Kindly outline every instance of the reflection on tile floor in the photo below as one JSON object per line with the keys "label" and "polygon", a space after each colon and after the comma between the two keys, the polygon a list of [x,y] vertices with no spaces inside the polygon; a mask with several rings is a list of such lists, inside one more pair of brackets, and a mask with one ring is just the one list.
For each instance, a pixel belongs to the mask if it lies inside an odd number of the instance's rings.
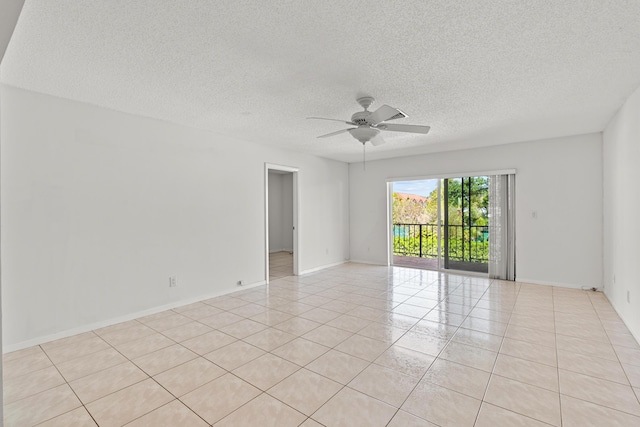
{"label": "reflection on tile floor", "polygon": [[640,348],[602,293],[574,290],[397,267],[380,267],[350,263],[309,275],[273,280],[269,286],[248,289],[4,355],[5,426],[245,426],[479,426],[640,426]]}
{"label": "reflection on tile floor", "polygon": [[279,252],[269,253],[269,279],[272,280],[293,275],[293,254],[290,252],[283,251]]}

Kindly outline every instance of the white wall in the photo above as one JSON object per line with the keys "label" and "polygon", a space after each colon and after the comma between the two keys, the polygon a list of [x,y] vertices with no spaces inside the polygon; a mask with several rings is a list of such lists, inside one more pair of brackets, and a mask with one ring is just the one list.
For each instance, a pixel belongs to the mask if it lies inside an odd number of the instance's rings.
{"label": "white wall", "polygon": [[[640,87],[630,97],[606,127],[603,136],[604,170],[604,271],[605,293],[632,333],[640,341],[640,282],[638,278],[640,273],[639,263],[640,259],[640,191],[638,187],[640,180]],[[626,298],[629,291],[629,302]]]}
{"label": "white wall", "polygon": [[[343,163],[252,144],[176,125],[4,86],[2,90],[1,207],[3,308],[5,352],[60,332],[79,329],[144,310],[202,296],[236,290],[236,282],[241,279],[249,284],[264,281],[264,163],[276,163],[300,168],[299,260],[301,272],[343,261],[349,257],[348,166]],[[168,288],[169,275],[177,275],[178,287]]]}
{"label": "white wall", "polygon": [[[3,0],[0,4],[0,63],[2,60],[5,52],[12,35],[23,5],[24,0]],[[1,305],[2,303],[2,296],[0,295],[0,354],[3,354],[2,341],[2,328],[3,330]],[[1,383],[0,386],[0,427],[3,423],[3,388]],[[0,378],[2,378],[3,370],[3,363],[0,357]],[[0,124],[0,136],[1,134],[1,122]],[[1,261],[0,263],[0,273],[1,271]],[[1,285],[0,287],[0,293],[1,295]]]}
{"label": "white wall", "polygon": [[288,251],[293,252],[293,173],[283,173],[269,172],[269,252]]}
{"label": "white wall", "polygon": [[[584,135],[482,148],[368,162],[364,171],[361,163],[350,164],[350,205],[351,259],[380,264],[387,263],[387,199],[385,182],[386,178],[433,176],[455,173],[467,173],[516,168],[516,274],[518,280],[546,284],[553,284],[572,287],[602,287],[602,145],[601,134]],[[532,218],[532,211],[537,211],[537,219]]]}

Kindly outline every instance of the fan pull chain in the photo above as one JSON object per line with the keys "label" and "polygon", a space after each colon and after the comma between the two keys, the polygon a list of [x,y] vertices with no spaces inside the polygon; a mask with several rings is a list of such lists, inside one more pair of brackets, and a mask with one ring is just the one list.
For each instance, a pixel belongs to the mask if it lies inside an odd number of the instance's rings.
{"label": "fan pull chain", "polygon": [[365,143],[363,143],[363,171],[366,171],[366,154]]}

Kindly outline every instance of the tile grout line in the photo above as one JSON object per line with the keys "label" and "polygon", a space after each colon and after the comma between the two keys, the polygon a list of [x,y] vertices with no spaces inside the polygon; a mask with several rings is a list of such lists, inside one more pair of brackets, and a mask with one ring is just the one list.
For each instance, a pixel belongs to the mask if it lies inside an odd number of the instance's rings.
{"label": "tile grout line", "polygon": [[[407,395],[407,396],[399,406],[394,414],[388,422],[387,425],[391,422],[401,409],[419,385],[424,379],[425,376],[429,370],[438,359],[443,350],[448,346],[452,339],[460,328],[460,325],[470,316],[467,314],[459,326],[457,326],[455,332],[453,333],[451,338],[447,339],[447,342],[438,353],[425,371],[412,389]],[[441,300],[439,300],[438,306],[454,291],[464,283],[460,283],[454,290],[450,292]],[[419,321],[425,320],[424,317],[426,317],[429,313],[435,309],[435,308],[430,309],[428,313],[423,316]],[[404,411],[420,419],[425,419],[417,415],[406,411]],[[477,301],[474,305],[474,308],[477,303]],[[424,421],[432,422],[428,420]],[[403,336],[407,334],[405,333]],[[431,356],[433,355],[428,355]],[[442,387],[445,388],[447,387]]]}
{"label": "tile grout line", "polygon": [[[343,385],[341,383],[342,387],[321,405],[314,412],[309,418],[313,419],[313,420],[317,422],[315,419],[311,418],[315,413],[316,413],[330,401],[336,395],[341,391],[346,388],[353,390],[351,387],[348,387],[348,384],[353,381],[353,379],[357,378],[360,374],[370,367],[370,366],[375,364],[375,360],[370,362],[368,361],[366,362],[370,363],[362,370],[353,377],[347,384]],[[399,340],[403,336],[411,330],[410,328],[409,330],[405,330],[405,331],[401,336],[388,346],[385,352]],[[363,393],[365,395],[376,400],[381,402],[387,405],[392,406],[392,405],[377,398],[366,394],[367,393]],[[369,325],[362,328],[358,331],[352,334],[352,336],[357,334],[365,328],[369,326],[374,323],[378,323],[374,320]],[[402,405],[399,406],[393,416],[390,418],[389,423],[393,419],[399,410]],[[337,343],[332,349],[336,351],[340,352],[340,350],[334,349],[341,343]],[[412,295],[414,296],[420,292],[423,290],[421,290]],[[387,325],[380,323],[380,325],[386,326],[390,326],[392,325]],[[387,316],[387,314],[384,314],[377,318],[379,318],[383,316]],[[354,391],[361,393],[360,391],[356,390]],[[317,374],[318,372],[312,371],[313,372]],[[386,313],[391,313],[391,311],[390,311]],[[322,374],[318,374],[319,375],[323,376],[324,377]],[[346,341],[347,340],[343,340],[342,342]],[[327,378],[331,380],[331,379],[327,377],[324,378]],[[376,357],[376,361],[377,359],[379,357]],[[382,367],[388,369],[390,368]],[[382,366],[380,365],[375,365],[378,366]],[[423,320],[421,319],[417,321]],[[358,356],[354,356],[352,357],[356,357]],[[401,303],[397,304],[400,305]],[[349,353],[344,353],[347,354]],[[363,360],[365,359],[360,359]]]}
{"label": "tile grout line", "polygon": [[[485,394],[483,397],[482,402],[485,403],[486,394],[490,385],[491,379],[495,376],[508,379],[508,380],[520,383],[525,385],[543,389],[548,391],[555,392],[536,385],[531,384],[494,373],[497,362],[497,358],[496,358],[489,382],[485,390]],[[518,412],[514,411],[513,409],[504,407],[500,405],[493,403],[486,402],[487,404],[495,406],[514,413],[532,420],[551,426],[551,424],[546,423],[546,422],[525,414]],[[512,310],[510,318],[516,312],[515,308],[517,305],[517,299],[520,297],[521,285],[518,289],[513,311]],[[511,356],[507,355],[507,356],[527,361],[532,362],[532,361],[515,356]],[[505,330],[505,334],[502,339],[502,343],[504,343],[504,339],[507,338],[506,335],[507,330]],[[517,324],[513,324],[509,319],[508,325],[520,326]],[[504,353],[498,352],[498,357]],[[543,364],[547,366],[552,366],[550,365]],[[512,339],[518,339],[516,338],[509,338]],[[527,340],[522,342],[528,342]],[[533,362],[535,363],[539,363],[541,362]],[[558,399],[559,397],[559,391],[558,394]],[[557,369],[557,365],[555,368]]]}
{"label": "tile grout line", "polygon": [[[70,389],[78,401],[81,405],[80,407],[84,408],[84,409],[89,415],[96,425],[99,425],[93,416],[94,415],[89,412],[84,403],[77,394],[75,390],[71,386],[64,375],[60,371],[55,363],[51,359],[44,349],[40,346],[42,350],[55,368],[63,379],[68,388]],[[40,422],[37,424],[42,424],[42,423],[53,419],[75,410],[79,408],[79,407],[55,416],[46,420]]]}
{"label": "tile grout line", "polygon": [[[266,394],[282,403],[300,413],[306,417],[309,418],[311,417],[306,415],[302,413],[296,409],[278,399],[270,394],[265,390],[260,389],[260,388],[253,384],[237,376],[237,374],[233,373],[233,372],[221,367],[225,372],[234,376],[240,380],[249,384],[259,390],[260,390],[261,393],[249,401],[244,403],[244,404],[237,408],[233,411],[230,413],[226,415],[221,419],[217,421],[216,422],[220,421],[225,418],[229,416],[233,413],[237,411],[243,407],[250,402],[254,400],[263,394]],[[271,387],[270,388],[274,387],[281,382],[293,375],[301,369],[305,368],[303,367],[298,367],[300,368],[293,372],[291,374],[284,378],[283,378]],[[275,356],[280,358],[279,356],[272,354],[272,351],[277,349],[287,344],[289,342],[283,344],[283,345],[276,348],[271,351],[266,352],[265,354],[271,354]],[[193,390],[191,391],[194,391],[199,388],[203,387],[208,384],[214,381],[219,377],[216,378],[200,386]],[[234,370],[246,365],[247,364],[252,362],[252,361],[257,359],[258,358],[251,360],[233,369]],[[174,395],[174,397],[186,406],[192,411],[193,411],[190,407],[183,402],[178,397]],[[239,339],[238,340],[235,336],[236,340],[236,341],[233,342],[242,341],[246,343],[243,338]],[[301,336],[297,336],[294,340],[298,338],[301,338]],[[230,345],[234,343],[230,343],[226,345]],[[151,377],[149,378],[153,378],[155,382],[155,378]],[[214,328],[214,330],[220,330]],[[352,336],[356,334],[352,333]],[[246,344],[253,345],[249,343],[248,343]],[[220,348],[227,347],[225,346],[224,346]],[[204,358],[204,356],[199,356],[202,357]],[[294,316],[294,318],[296,317],[298,316]],[[261,357],[263,356],[260,356],[257,358]],[[322,356],[318,356],[318,358],[320,357]],[[167,391],[170,393],[168,389]],[[199,416],[197,413],[195,414]],[[276,325],[273,326],[277,326],[277,323]],[[316,328],[313,329],[317,329],[317,326]],[[205,358],[207,361],[208,359]],[[158,385],[162,386],[161,384]],[[244,319],[249,319],[247,318],[246,318]],[[280,323],[285,323],[283,322],[282,322]],[[306,332],[311,332],[309,331],[308,331]],[[282,360],[287,360],[285,359],[284,359]],[[134,362],[132,361],[131,361],[132,363]],[[289,362],[291,363],[292,362],[288,361]],[[184,363],[189,363],[187,362],[186,362]],[[215,366],[220,366],[218,365],[217,365]],[[174,369],[172,368],[171,368],[169,369]],[[204,420],[205,422],[207,421],[205,420]],[[345,387],[344,385],[343,388]]]}
{"label": "tile grout line", "polygon": [[[367,361],[370,364],[362,370],[351,379],[347,384],[343,385],[341,389],[337,392],[330,398],[323,403],[319,408],[314,411],[314,415],[316,413],[334,397],[341,391],[346,388],[347,388],[349,383],[353,381],[353,379],[357,378],[360,374],[370,367],[370,366],[375,364],[375,360],[371,362]],[[391,344],[389,345],[385,351],[385,352],[392,346],[401,338],[408,333],[411,329],[407,330],[405,330],[405,332],[396,340]],[[400,410],[401,407],[404,402],[403,400],[403,403],[399,406],[391,417],[387,424],[388,425],[393,419]],[[391,406],[393,406],[388,403],[374,397],[366,394],[367,393],[363,393],[364,394],[387,405]],[[407,397],[408,399],[408,397],[415,388],[420,381],[419,379],[418,381],[412,390]],[[421,292],[423,291],[421,290],[412,295],[412,297],[416,295]],[[362,330],[365,328],[361,328],[358,332]],[[375,319],[372,323],[376,323]],[[392,311],[387,312],[392,314]],[[385,314],[383,314],[383,316],[388,316]],[[356,336],[357,332],[353,334]],[[357,392],[362,393],[359,391],[355,390]],[[423,318],[420,318],[419,322]],[[349,388],[349,389],[354,390],[350,387]],[[316,420],[312,418],[313,420],[317,422]],[[402,304],[403,303],[399,303],[398,305]],[[333,349],[335,350],[335,345]],[[417,322],[413,325],[417,324]],[[338,345],[340,344],[336,344],[336,346]],[[341,350],[337,350],[335,351],[339,351]],[[382,365],[378,365],[376,366],[380,366]],[[429,312],[431,311],[430,309]],[[353,356],[356,357],[358,356]],[[376,359],[377,360],[378,356]]]}
{"label": "tile grout line", "polygon": [[[150,379],[172,396],[176,400],[180,401],[180,402],[197,416],[202,419],[199,414],[194,411],[177,397],[156,380],[154,377],[149,374],[137,364],[119,351],[116,347],[113,349],[120,354],[129,362],[135,366],[147,376],[147,378],[110,393],[106,395],[101,397],[95,401],[99,400],[110,395],[112,395],[149,379]],[[172,402],[171,401],[163,405],[150,411],[143,414],[138,417],[127,422],[125,425],[145,416],[161,407],[165,406]],[[173,367],[181,366],[195,359],[192,359],[181,364],[175,366]],[[174,367],[168,369],[155,375],[158,375],[171,369]],[[87,410],[87,411],[93,419],[93,415]],[[206,420],[202,420],[207,424]],[[179,342],[175,344],[180,345]],[[181,346],[183,348],[187,347]],[[97,422],[95,423],[99,426]],[[154,353],[152,352],[147,354]],[[158,351],[163,349],[159,349]]]}
{"label": "tile grout line", "polygon": [[[480,413],[482,407],[485,402],[486,395],[490,385],[493,376],[495,371],[495,367],[498,359],[500,355],[500,351],[504,342],[510,321],[513,314],[514,309],[513,307],[509,314],[509,319],[507,323],[507,327],[502,335],[500,345],[497,352],[496,358],[493,364],[491,372],[488,380],[482,398],[480,399],[481,403],[475,418],[474,425],[477,424]],[[517,299],[521,290],[519,286],[516,292],[515,302],[517,303]],[[493,278],[489,287],[485,293],[490,290],[491,286],[496,282]]]}
{"label": "tile grout line", "polygon": [[[458,283],[452,290],[448,292],[446,296],[438,299],[438,303],[434,307],[430,307],[426,313],[421,317],[407,330],[405,325],[401,328],[403,332],[398,338],[392,341],[384,340],[379,340],[378,338],[372,337],[362,334],[362,331],[370,326],[375,325],[379,325],[382,327],[387,327],[391,328],[396,327],[391,324],[384,322],[384,319],[388,317],[389,315],[394,313],[394,309],[404,304],[411,306],[425,308],[420,306],[415,306],[410,302],[406,302],[410,299],[415,297],[419,297],[422,292],[426,290],[430,287],[439,283],[439,279],[432,279],[430,283],[423,288],[415,288],[417,291],[410,295],[402,294],[401,299],[389,301],[388,299],[386,301],[393,304],[391,305],[387,305],[386,309],[382,309],[378,308],[384,303],[385,299],[379,297],[386,294],[387,299],[389,292],[388,290],[383,290],[383,284],[386,280],[374,278],[374,275],[362,275],[360,279],[355,280],[355,285],[353,281],[354,279],[350,277],[344,279],[340,282],[336,282],[334,278],[330,276],[316,281],[308,282],[294,281],[288,282],[292,285],[287,285],[280,288],[283,292],[278,292],[274,297],[286,299],[290,301],[281,305],[299,304],[307,304],[313,306],[310,310],[299,312],[296,311],[297,314],[291,314],[294,312],[281,312],[293,316],[289,320],[298,318],[313,321],[319,324],[310,330],[306,331],[302,334],[294,333],[294,338],[290,341],[286,342],[281,345],[266,352],[265,354],[270,354],[277,357],[281,357],[273,353],[273,352],[295,340],[299,338],[307,340],[304,335],[310,332],[323,326],[336,327],[327,325],[336,318],[347,315],[353,316],[355,315],[358,319],[369,322],[367,325],[360,328],[354,332],[352,330],[342,329],[342,327],[338,327],[338,329],[348,332],[350,335],[346,338],[331,347],[324,346],[330,349],[310,361],[304,366],[298,365],[295,362],[294,364],[298,366],[298,369],[289,375],[285,377],[280,380],[270,388],[274,387],[281,382],[298,372],[302,369],[307,369],[306,366],[321,357],[329,351],[334,350],[343,353],[341,350],[337,350],[336,347],[340,346],[344,342],[354,337],[354,336],[365,337],[379,342],[383,342],[386,346],[386,351],[392,346],[396,345],[397,341],[403,337],[409,332],[419,333],[425,335],[433,337],[438,338],[438,335],[432,335],[427,332],[426,333],[419,331],[415,329],[419,322],[423,321],[427,321],[434,322],[430,319],[425,319],[429,314],[437,309],[440,311],[444,302],[451,296],[459,297],[461,295],[453,295],[458,289],[459,291],[464,284],[473,282],[468,278],[463,279],[462,282]],[[183,316],[189,319],[187,323],[170,328],[166,328],[161,331],[147,325],[143,322],[139,321],[139,319],[132,319],[139,324],[149,328],[158,334],[168,339],[174,343],[173,345],[178,345],[188,351],[192,351],[183,345],[182,342],[187,340],[184,340],[179,342],[164,334],[167,330],[175,329],[192,322],[196,322],[204,325],[213,330],[202,334],[196,335],[187,339],[193,339],[201,336],[207,333],[215,331],[222,333],[217,327],[212,327],[204,323],[200,322],[200,320],[208,316],[201,317],[196,319],[189,316],[185,315],[180,312],[177,312],[172,309],[166,311],[172,311],[172,313],[181,316]],[[462,328],[463,330],[462,324],[470,318],[475,318],[490,321],[491,323],[491,319],[485,319],[478,317],[472,316],[473,309],[477,308],[478,304],[487,293],[491,288],[494,283],[493,281],[484,291],[480,297],[476,299],[474,296],[474,303],[472,308],[462,318],[462,322],[455,326],[455,330],[448,339],[447,337],[445,344],[434,359],[434,361],[438,359],[440,355],[446,347],[453,342],[458,342],[454,340],[456,335]],[[235,297],[230,294],[229,298],[237,299],[242,301],[246,304],[236,306],[228,309],[224,309],[211,305],[211,307],[221,310],[221,313],[231,313],[237,315],[232,310],[238,309],[242,307],[250,304],[254,304],[259,305],[265,308],[265,311],[269,311],[271,310],[280,312],[276,309],[280,306],[280,304],[269,306],[264,299],[260,298],[255,300],[243,299],[242,296],[246,294],[247,296],[253,293],[248,290],[244,291],[239,291],[244,293]],[[481,406],[484,401],[489,385],[491,381],[491,377],[500,375],[495,374],[495,368],[497,364],[497,359],[501,353],[500,352],[501,348],[503,347],[506,336],[508,327],[513,325],[520,326],[516,323],[512,323],[512,317],[515,312],[515,304],[511,309],[509,313],[509,319],[506,324],[507,325],[507,329],[502,333],[500,346],[497,353],[496,358],[494,361],[492,369],[490,373],[490,378],[485,390],[483,398],[481,400]],[[554,324],[554,339],[555,347],[556,365],[556,369],[558,380],[559,378],[559,373],[560,369],[559,364],[559,357],[557,343],[558,333],[555,327],[558,319],[556,318],[557,314],[556,309],[556,297],[563,297],[563,295],[556,295],[555,288],[556,287],[552,287],[551,291],[552,295],[551,296],[553,320]],[[329,320],[324,320],[320,321],[303,317],[304,313],[317,309],[322,307],[322,309],[332,311],[339,316]],[[325,295],[327,291],[331,290],[335,290],[335,292],[339,292],[343,295],[335,297],[336,293],[334,293],[334,298],[328,298],[330,300],[320,305],[314,304],[309,304],[301,300],[311,297],[315,295],[321,296],[320,294]],[[276,327],[283,323],[289,321],[287,320],[277,323],[272,326],[268,324],[260,322],[251,318],[256,316],[261,313],[258,313],[249,317],[244,314],[239,315],[243,319],[233,322],[228,325],[222,326],[223,327],[246,320],[250,320],[261,324],[266,327],[262,331],[272,329],[282,331]],[[340,312],[325,308],[324,306],[336,301],[354,305],[349,310]],[[600,326],[602,327],[608,339],[608,344],[611,345],[610,331],[604,327],[602,317],[600,311],[595,307],[593,299],[589,296],[590,303],[595,313],[598,317]],[[361,315],[369,316],[366,314],[366,310],[360,310],[360,314],[352,314],[352,312],[362,308],[366,308],[374,310],[378,310],[385,312],[375,319],[372,319],[368,317],[361,317]],[[60,371],[57,365],[53,363],[53,362],[45,350],[40,346],[41,351],[44,352],[47,358],[52,365],[62,377],[64,381],[72,390],[82,405],[86,409],[85,405],[80,400],[74,390],[70,386],[70,384],[64,376],[62,376]],[[117,348],[105,340],[102,336],[94,332],[96,331],[90,331],[96,336],[97,336],[111,348],[124,357],[126,361],[128,361],[140,369],[140,367],[130,359],[122,354]],[[432,363],[422,375],[407,397],[396,411],[392,417],[389,422],[394,419],[392,418],[397,414],[404,403],[413,392],[417,386],[425,378],[426,373],[430,370]],[[356,378],[365,370],[372,366],[372,365],[381,366],[376,363],[376,360],[381,356],[379,355],[372,361],[361,359],[366,361],[367,363],[366,367],[353,378]],[[353,380],[352,378],[349,383],[345,385],[341,384],[342,387],[323,404],[318,410],[321,408],[329,401],[338,393],[345,388],[349,388],[353,390],[348,384]],[[399,287],[406,283],[412,282],[416,276],[415,275],[408,279],[406,278],[391,288],[387,289],[391,289],[394,287]],[[242,338],[238,338],[235,336],[231,336],[235,339],[234,343],[238,342],[240,341],[249,345],[253,345],[243,340],[249,337],[261,332],[260,331]],[[147,374],[146,371],[142,370],[149,378],[153,379],[155,383],[159,385],[173,396],[179,401],[184,404],[179,398],[171,393],[165,388],[155,380],[155,378]],[[333,284],[328,288],[321,290],[323,291],[318,291],[323,281],[329,281]],[[585,401],[594,404],[611,410],[618,411],[629,414],[628,412],[622,411],[590,401]],[[79,379],[101,372],[108,369],[112,368],[114,366],[109,366],[109,367],[102,369],[88,375],[78,378]],[[166,369],[161,372],[165,372],[172,369],[190,362],[190,360],[171,367]],[[564,309],[561,313],[569,314],[573,314],[571,307],[567,307],[565,313]],[[205,355],[193,352],[196,354],[196,359],[201,358],[208,360],[204,357]],[[618,355],[614,347],[614,352],[619,365],[622,366]],[[368,395],[367,393],[362,393],[365,395],[382,402],[388,405],[388,403],[384,401]],[[358,297],[362,298],[362,300],[367,302],[366,304],[361,302],[359,304],[353,301],[357,301]],[[522,290],[522,286],[518,286],[518,298],[522,296],[520,294]],[[588,374],[582,374],[592,378],[601,379],[602,378]],[[561,414],[561,423],[563,423],[561,405],[562,403],[561,400],[559,401]],[[391,283],[391,275],[388,275],[386,281],[387,283]],[[462,343],[477,348],[484,348],[472,344]],[[630,382],[627,373],[623,370],[626,380]],[[230,373],[237,377],[237,376],[230,371],[228,371],[224,368],[222,368],[224,372]],[[227,346],[233,344],[231,343],[226,345],[212,351],[216,351]],[[158,349],[146,354],[151,354],[157,351],[161,351],[163,349]],[[595,356],[585,355],[585,356],[592,357],[599,360],[599,356]],[[291,406],[285,403],[274,397],[275,399],[289,407]],[[262,391],[262,389],[260,394],[269,394],[268,391]],[[381,301],[380,306],[374,301],[379,300]],[[532,341],[525,340],[524,338],[523,342],[531,343]],[[88,356],[97,352],[92,352],[85,355]],[[304,414],[307,420],[312,418]],[[457,305],[457,302],[450,302],[450,304]],[[359,356],[354,356],[348,353],[344,353],[353,357],[357,357]],[[560,400],[560,390],[558,390],[558,397]],[[476,422],[479,415],[479,411],[476,415]],[[521,339],[518,337],[513,339],[520,341]],[[288,362],[292,362],[286,358],[282,358]],[[237,369],[245,364],[238,366],[233,369]],[[475,332],[475,329],[469,329],[469,331]],[[305,292],[304,288],[310,288],[306,290],[309,292]],[[290,289],[290,293],[284,292]],[[294,297],[294,295],[296,299],[288,299],[293,297]],[[574,337],[580,339],[584,339],[586,338]],[[639,397],[635,394],[637,401]],[[228,413],[225,417],[230,415],[232,413]],[[214,362],[208,361],[217,366]],[[529,328],[525,324],[524,328]],[[599,342],[601,341],[595,340],[593,342]],[[78,343],[72,343],[71,345],[75,345]],[[283,297],[284,293],[288,296]],[[309,341],[319,344],[312,340]],[[457,310],[451,313],[457,313]],[[298,410],[292,407],[296,412]],[[573,337],[573,335],[569,335],[567,336]],[[463,366],[467,366],[466,364],[462,364]],[[371,277],[371,280],[366,277]],[[124,331],[128,328],[123,328]],[[634,392],[632,387],[631,386],[632,392]],[[110,393],[111,394],[117,392],[117,391]],[[251,361],[244,363],[251,363]],[[527,383],[522,383],[525,384],[532,385]],[[90,414],[89,414],[92,418],[94,417]],[[282,332],[291,333],[286,331]],[[459,363],[457,362],[450,362],[453,363]],[[189,409],[194,412],[190,407]],[[327,298],[323,296],[321,298]],[[495,335],[490,333],[489,335]],[[324,375],[320,375],[326,378]],[[577,399],[583,401],[583,399]],[[527,359],[521,359],[524,360],[529,360]],[[390,369],[385,367],[383,367],[383,368]],[[440,323],[436,321],[435,323]],[[635,414],[630,414],[635,416]],[[130,342],[126,341],[125,343]],[[30,374],[26,373],[25,375]],[[245,404],[250,403],[246,402]],[[520,415],[527,416],[522,414]],[[498,310],[499,312],[502,310]],[[89,337],[86,339],[90,339]],[[155,375],[159,375],[159,373]],[[255,396],[257,397],[261,395]],[[166,404],[161,406],[165,406]],[[147,414],[141,415],[143,416]],[[448,324],[444,323],[446,325]]]}
{"label": "tile grout line", "polygon": [[556,303],[555,296],[555,287],[552,287],[552,301],[554,332],[555,353],[556,359],[557,370],[558,386],[558,400],[560,416],[560,427],[563,425],[562,408],[561,388],[560,381],[560,367],[558,351],[557,342],[557,336],[556,311],[555,307]]}
{"label": "tile grout line", "polygon": [[597,316],[600,323],[603,328],[611,346],[612,347],[617,360],[620,365],[629,385],[639,404],[640,404],[640,397],[635,391],[632,384],[630,379],[619,357],[618,353],[615,348],[611,342],[609,333],[602,323],[601,317],[598,311],[593,304],[593,301],[589,293],[588,296],[589,300]]}
{"label": "tile grout line", "polygon": [[[356,333],[359,332],[366,327],[366,326],[362,328],[360,328],[360,330],[355,333],[351,332],[353,331],[347,331],[349,332],[353,335],[350,336],[356,335],[354,334],[358,334]],[[123,355],[125,358],[126,359],[131,362],[135,364],[132,360]],[[156,333],[162,334],[162,335],[166,337],[167,336],[161,333],[163,332],[161,331],[155,330],[158,332]],[[371,324],[375,322],[376,321],[371,321],[370,325]],[[118,351],[121,355],[123,353],[121,353],[116,349],[114,350]],[[145,323],[142,322],[138,322],[143,324]],[[369,362],[371,364],[374,362]],[[128,328],[124,328],[123,330],[126,329]],[[340,344],[336,344],[336,346],[338,345]],[[167,337],[167,338],[172,339],[168,337]],[[108,343],[107,343],[107,344],[111,345]],[[297,336],[300,337],[302,336]],[[155,350],[158,351],[160,350]],[[335,350],[338,351],[340,350]],[[179,312],[178,314],[180,314]],[[367,320],[369,320],[368,318]],[[170,327],[169,329],[171,329]],[[186,361],[185,363],[187,363]],[[107,367],[106,369],[108,369]],[[405,332],[406,334],[406,331]],[[334,347],[335,349],[335,346]]]}

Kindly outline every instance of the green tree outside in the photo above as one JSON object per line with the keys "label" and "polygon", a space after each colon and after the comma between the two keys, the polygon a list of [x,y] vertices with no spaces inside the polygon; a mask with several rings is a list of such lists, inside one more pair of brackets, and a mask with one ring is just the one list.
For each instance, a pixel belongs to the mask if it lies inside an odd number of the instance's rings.
{"label": "green tree outside", "polygon": [[[488,258],[488,176],[448,179],[448,196],[440,198],[443,202],[442,210],[444,223],[444,208],[448,209],[449,239],[449,258],[453,260],[477,262],[485,262]],[[437,257],[437,228],[438,196],[436,187],[427,198],[394,192],[392,209],[394,228],[394,254],[409,256]],[[396,224],[425,224],[421,227],[415,226],[402,226]],[[444,250],[444,236],[442,236],[441,246]],[[446,198],[447,206],[443,206]]]}

